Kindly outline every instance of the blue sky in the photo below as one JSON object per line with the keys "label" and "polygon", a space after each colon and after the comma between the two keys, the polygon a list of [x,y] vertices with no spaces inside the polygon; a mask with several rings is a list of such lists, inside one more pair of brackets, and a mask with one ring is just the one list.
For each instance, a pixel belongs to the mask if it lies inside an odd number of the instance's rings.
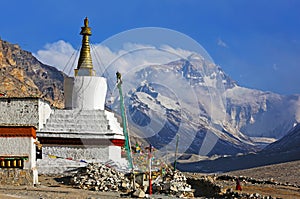
{"label": "blue sky", "polygon": [[81,41],[79,34],[85,15],[89,17],[93,33],[92,42],[98,43],[120,32],[135,28],[146,27],[162,27],[178,31],[187,35],[195,40],[203,46],[217,64],[221,66],[225,72],[241,85],[246,87],[286,94],[300,93],[300,0],[227,0],[154,0],[102,1],[98,0],[90,1],[45,0],[41,1],[28,0],[24,1],[11,0],[1,2],[1,16],[0,37],[12,43],[17,43],[24,49],[35,53],[39,50],[44,48],[46,44],[53,43],[62,40],[77,48]]}

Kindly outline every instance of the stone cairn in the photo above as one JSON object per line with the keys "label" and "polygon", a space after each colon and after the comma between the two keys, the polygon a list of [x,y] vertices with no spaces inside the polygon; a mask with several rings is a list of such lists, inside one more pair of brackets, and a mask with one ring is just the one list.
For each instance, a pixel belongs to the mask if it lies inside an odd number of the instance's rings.
{"label": "stone cairn", "polygon": [[[132,176],[125,174],[119,172],[112,168],[106,166],[100,163],[90,163],[85,167],[79,168],[77,172],[71,179],[71,184],[76,188],[88,190],[99,191],[120,191],[127,194],[129,196],[142,198],[146,196],[146,194],[148,187],[144,187],[136,183],[135,184],[135,191],[133,188],[131,180],[130,180]],[[152,181],[153,185],[153,193],[164,194],[170,195],[178,197],[194,197],[193,192],[190,185],[186,183],[186,178],[181,172],[168,169],[164,174],[159,176]]]}
{"label": "stone cairn", "polygon": [[238,176],[221,175],[217,177],[217,180],[233,181],[238,178],[241,181],[247,182],[253,184],[267,184],[271,185],[288,186],[298,188],[300,188],[300,185],[294,184],[290,184],[289,182],[283,183],[275,181],[273,178],[269,179],[257,179],[250,177],[242,176],[236,177]]}
{"label": "stone cairn", "polygon": [[194,190],[190,187],[192,186],[187,183],[187,180],[184,174],[178,171],[174,171],[170,168],[168,168],[165,173],[166,174],[161,176],[155,180],[154,179],[153,186],[153,192],[156,193],[164,193],[170,195],[171,195],[182,198],[182,197],[186,198],[189,197],[193,198],[194,196]]}
{"label": "stone cairn", "polygon": [[79,168],[76,174],[72,177],[71,182],[71,183],[75,188],[86,189],[84,190],[105,191],[123,191],[130,190],[130,180],[122,173],[118,172],[114,169],[106,166],[100,163],[90,163],[85,167]]}

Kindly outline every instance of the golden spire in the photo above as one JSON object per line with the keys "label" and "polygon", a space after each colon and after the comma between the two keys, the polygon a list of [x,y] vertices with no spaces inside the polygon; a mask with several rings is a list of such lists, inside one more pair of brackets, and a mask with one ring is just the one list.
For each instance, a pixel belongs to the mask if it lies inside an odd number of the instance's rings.
{"label": "golden spire", "polygon": [[88,26],[89,22],[87,16],[84,20],[84,27],[81,27],[81,30],[80,35],[83,35],[82,40],[82,46],[80,52],[80,54],[77,67],[75,70],[75,76],[95,76],[95,72],[93,69],[93,65],[91,56],[90,52],[89,37],[90,36],[92,35],[90,26],[89,28]]}

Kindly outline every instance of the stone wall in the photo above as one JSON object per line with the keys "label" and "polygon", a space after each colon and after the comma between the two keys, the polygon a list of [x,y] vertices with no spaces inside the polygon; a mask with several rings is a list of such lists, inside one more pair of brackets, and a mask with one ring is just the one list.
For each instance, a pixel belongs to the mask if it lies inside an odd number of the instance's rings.
{"label": "stone wall", "polygon": [[214,179],[208,176],[204,176],[200,178],[187,177],[187,183],[191,185],[193,190],[194,189],[195,189],[194,196],[197,197],[206,197],[213,198],[216,197],[217,199],[221,191],[221,187],[218,185],[214,183]]}
{"label": "stone wall", "polygon": [[39,125],[38,104],[38,99],[36,98],[0,98],[0,105],[1,109],[0,114],[0,126],[22,126],[20,125],[32,126],[36,127],[38,129]]}
{"label": "stone wall", "polygon": [[43,125],[43,124],[49,116],[51,111],[49,104],[38,98],[0,98],[0,126],[34,126],[38,131]]}
{"label": "stone wall", "polygon": [[33,183],[32,179],[32,174],[31,170],[24,169],[0,169],[0,185],[32,185]]}

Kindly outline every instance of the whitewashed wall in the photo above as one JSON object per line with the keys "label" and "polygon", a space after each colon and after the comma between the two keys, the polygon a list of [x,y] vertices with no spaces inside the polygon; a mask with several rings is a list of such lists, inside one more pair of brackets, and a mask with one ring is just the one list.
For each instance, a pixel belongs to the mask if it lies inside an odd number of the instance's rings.
{"label": "whitewashed wall", "polygon": [[107,147],[109,148],[109,159],[114,161],[117,162],[121,162],[121,147],[117,146],[111,146]]}
{"label": "whitewashed wall", "polygon": [[[61,174],[75,169],[87,165],[79,160],[83,160],[89,162],[99,162],[104,163],[112,161],[118,165],[127,165],[127,161],[121,158],[121,147],[113,146],[104,147],[96,146],[89,146],[88,148],[71,146],[43,146],[43,159],[39,159],[37,162],[37,166],[39,173],[44,174]],[[49,158],[48,154],[54,156],[61,157],[63,158]],[[72,160],[65,159],[67,158],[72,158]]]}
{"label": "whitewashed wall", "polygon": [[71,158],[74,160],[83,160],[90,161],[94,159],[100,159],[106,162],[109,158],[109,152],[108,147],[102,147],[100,146],[96,147],[80,148],[82,147],[62,146],[45,146],[44,144],[43,149],[43,159],[45,158],[47,159],[48,154],[65,158]]}
{"label": "whitewashed wall", "polygon": [[0,155],[10,155],[27,156],[29,157],[28,161],[24,161],[24,168],[27,169],[31,169],[31,168],[36,166],[36,162],[35,143],[34,145],[35,139],[31,137],[0,137]]}
{"label": "whitewashed wall", "polygon": [[123,133],[123,128],[122,130],[121,125],[117,120],[117,119],[114,114],[115,113],[110,112],[105,110],[105,113],[109,123],[110,128],[112,131],[114,133],[118,135],[119,135],[123,136],[123,137],[119,139],[124,139]]}
{"label": "whitewashed wall", "polygon": [[77,76],[73,78],[75,79],[69,78],[65,78],[64,84],[65,102],[65,108],[69,109],[95,110],[96,109],[104,110],[104,107],[107,90],[107,84],[106,79],[102,77],[90,76]]}
{"label": "whitewashed wall", "polygon": [[49,118],[52,111],[52,110],[48,103],[44,101],[40,100],[39,101],[39,126],[38,130],[42,129],[44,124],[45,124],[48,118]]}

